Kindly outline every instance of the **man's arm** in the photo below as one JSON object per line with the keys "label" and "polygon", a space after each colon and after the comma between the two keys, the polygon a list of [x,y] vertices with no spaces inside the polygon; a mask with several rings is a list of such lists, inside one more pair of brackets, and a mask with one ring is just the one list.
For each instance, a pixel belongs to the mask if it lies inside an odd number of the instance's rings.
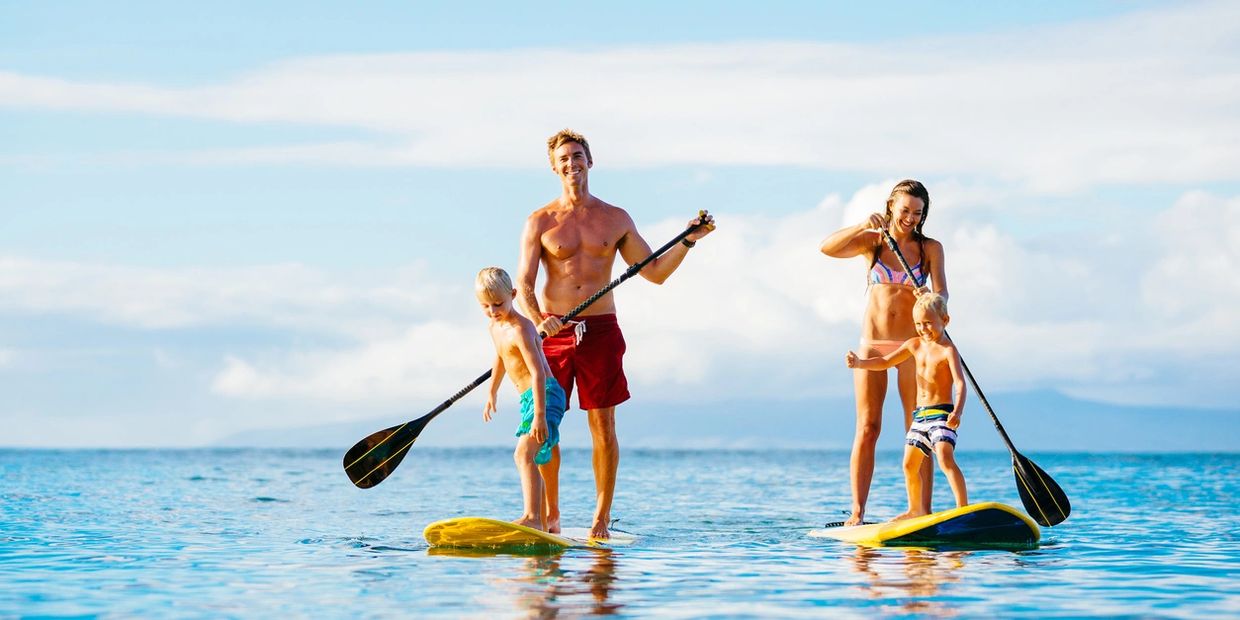
{"label": "man's arm", "polygon": [[550,336],[561,330],[562,325],[557,317],[542,318],[542,314],[535,290],[538,271],[542,254],[541,231],[538,214],[536,213],[528,217],[522,233],[516,285],[517,291],[516,301],[522,313],[536,325],[539,331]]}
{"label": "man's arm", "polygon": [[[645,279],[656,284],[662,284],[679,266],[689,251],[689,246],[682,242],[677,244],[643,268],[640,273]],[[620,255],[627,265],[631,265],[644,259],[652,253],[652,249],[637,230],[635,225],[626,212],[624,214],[626,230],[618,244]],[[707,222],[685,238],[690,243],[695,243],[715,229],[714,218],[708,214],[704,216]],[[696,218],[688,223],[687,227],[699,222],[700,218]]]}

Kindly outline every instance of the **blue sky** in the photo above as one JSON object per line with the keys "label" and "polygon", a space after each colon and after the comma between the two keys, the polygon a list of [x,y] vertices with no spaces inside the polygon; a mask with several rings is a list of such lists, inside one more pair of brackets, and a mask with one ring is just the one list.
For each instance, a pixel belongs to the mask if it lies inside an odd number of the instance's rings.
{"label": "blue sky", "polygon": [[[821,3],[626,3],[622,6],[368,3],[362,8],[337,4],[227,3],[204,6],[82,2],[5,4],[0,10],[0,394],[3,445],[201,445],[247,430],[400,418],[431,407],[486,368],[487,340],[469,292],[473,274],[484,265],[513,266],[523,217],[558,193],[541,142],[564,125],[590,136],[596,157],[591,190],[630,211],[653,246],[702,208],[716,212],[722,227],[664,288],[633,281],[620,294],[635,393],[649,403],[841,398],[852,390],[842,353],[855,344],[864,297],[860,264],[821,258],[816,241],[880,207],[891,183],[906,176],[925,180],[934,200],[928,231],[946,244],[955,334],[990,394],[1054,391],[1102,403],[1231,408],[1240,327],[1231,318],[1240,299],[1240,142],[1237,10],[1227,3],[1096,2],[833,5]],[[465,441],[496,442],[508,433],[487,427]]]}

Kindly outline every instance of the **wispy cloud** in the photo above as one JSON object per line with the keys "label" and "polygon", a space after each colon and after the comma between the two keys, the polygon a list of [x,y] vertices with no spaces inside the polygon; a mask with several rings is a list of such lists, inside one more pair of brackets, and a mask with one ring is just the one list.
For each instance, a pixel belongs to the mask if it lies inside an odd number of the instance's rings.
{"label": "wispy cloud", "polygon": [[339,336],[358,337],[395,330],[408,322],[430,318],[444,293],[419,263],[379,279],[373,274],[332,274],[296,264],[271,265],[228,269],[161,269],[0,256],[0,310],[20,313],[71,316],[107,324],[146,329],[169,329],[206,326],[260,326],[310,330]]}
{"label": "wispy cloud", "polygon": [[918,169],[928,175],[979,174],[1044,190],[1062,190],[1100,183],[1235,180],[1239,169],[1240,77],[1234,65],[1240,33],[1240,7],[1231,2],[1184,5],[1089,22],[947,39],[906,37],[873,45],[772,42],[584,50],[546,49],[310,57],[278,63],[223,83],[186,88],[153,85],[74,82],[53,77],[0,73],[0,105],[19,108],[128,112],[251,123],[293,123],[358,128],[375,133],[375,141],[257,147],[184,154],[182,160],[445,166],[531,166],[543,163],[537,148],[545,134],[570,124],[609,144],[604,156],[610,165],[649,166],[671,163],[793,165],[884,174],[893,169]]}

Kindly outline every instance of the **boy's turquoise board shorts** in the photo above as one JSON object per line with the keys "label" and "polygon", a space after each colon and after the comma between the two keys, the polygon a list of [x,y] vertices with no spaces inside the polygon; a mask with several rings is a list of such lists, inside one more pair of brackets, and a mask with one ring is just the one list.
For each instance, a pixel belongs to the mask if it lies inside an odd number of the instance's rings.
{"label": "boy's turquoise board shorts", "polygon": [[[550,461],[552,448],[558,444],[560,436],[558,428],[566,409],[567,399],[565,392],[554,378],[548,377],[546,381],[545,394],[545,416],[547,424],[547,438],[533,459],[536,464],[544,464]],[[533,387],[521,394],[520,401],[522,420],[515,434],[518,437],[529,433],[535,412],[533,393]]]}

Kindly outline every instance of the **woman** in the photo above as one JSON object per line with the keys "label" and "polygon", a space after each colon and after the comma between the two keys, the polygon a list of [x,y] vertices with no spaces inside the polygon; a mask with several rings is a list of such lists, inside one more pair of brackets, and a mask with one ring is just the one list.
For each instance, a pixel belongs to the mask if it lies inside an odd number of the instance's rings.
{"label": "woman", "polygon": [[[919,181],[903,180],[894,187],[888,199],[885,214],[873,213],[864,223],[838,230],[820,244],[821,253],[837,258],[866,257],[869,263],[868,280],[868,302],[863,321],[858,355],[865,357],[886,355],[917,334],[911,317],[915,298],[930,289],[947,298],[943,248],[939,242],[924,235],[922,231],[930,206],[928,191]],[[883,405],[888,383],[888,371],[854,370],[857,423],[850,461],[851,515],[844,525],[855,525],[862,522],[874,468],[874,454],[881,427]],[[897,367],[897,384],[903,406],[905,432],[911,424],[916,395],[914,367],[911,359]],[[894,252],[887,246],[879,229],[885,228],[895,240],[919,282],[910,281]],[[921,469],[925,510],[929,513],[933,468],[928,459]],[[928,277],[930,288],[924,286]]]}

